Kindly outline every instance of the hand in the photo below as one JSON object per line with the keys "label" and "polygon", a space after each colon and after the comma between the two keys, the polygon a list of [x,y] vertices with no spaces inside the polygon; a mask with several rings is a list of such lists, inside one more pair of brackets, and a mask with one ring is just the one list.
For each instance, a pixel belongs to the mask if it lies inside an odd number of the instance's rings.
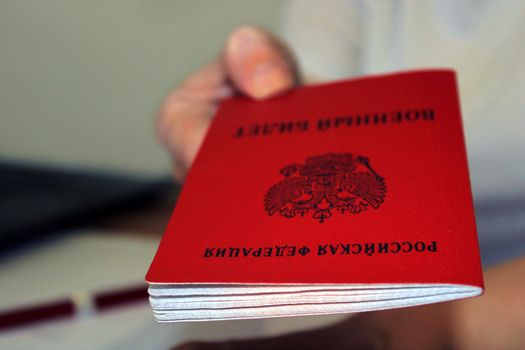
{"label": "hand", "polygon": [[194,342],[181,345],[175,350],[291,350],[295,349],[306,350],[350,350],[354,349],[367,350],[418,350],[422,349],[461,350],[524,349],[525,339],[525,257],[489,270],[485,273],[486,293],[482,297],[408,308],[362,313],[331,326],[316,330],[269,338],[243,340],[215,343]]}
{"label": "hand", "polygon": [[447,332],[450,309],[450,304],[436,304],[426,306],[375,312],[362,313],[330,326],[312,331],[299,332],[277,337],[219,342],[215,343],[201,342],[186,343],[173,350],[308,350],[389,350],[452,349],[447,346]]}
{"label": "hand", "polygon": [[222,54],[215,60],[189,77],[174,91],[168,96],[160,110],[156,125],[157,136],[159,140],[170,153],[174,161],[174,176],[176,180],[183,180],[187,171],[191,165],[202,142],[215,112],[218,102],[238,91],[254,99],[264,99],[284,92],[292,88],[298,82],[298,77],[295,62],[290,53],[280,41],[264,30],[253,27],[240,27],[227,38]]}

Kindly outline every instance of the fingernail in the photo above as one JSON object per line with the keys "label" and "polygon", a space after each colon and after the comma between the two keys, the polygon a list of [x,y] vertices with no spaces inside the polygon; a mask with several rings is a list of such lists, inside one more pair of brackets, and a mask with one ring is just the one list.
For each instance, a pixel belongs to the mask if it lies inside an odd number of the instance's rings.
{"label": "fingernail", "polygon": [[253,98],[260,99],[276,95],[288,89],[294,84],[290,73],[286,69],[275,62],[267,62],[258,66],[254,70],[252,89]]}
{"label": "fingernail", "polygon": [[257,45],[267,39],[264,34],[255,28],[251,27],[241,27],[234,32],[229,39],[227,45],[227,50],[234,55],[249,52],[252,47]]}
{"label": "fingernail", "polygon": [[262,31],[256,28],[250,27],[243,27],[236,30],[229,39],[227,45],[227,54],[232,63],[231,70],[234,80],[243,92],[256,99],[261,99],[276,95],[292,87],[294,83],[293,79],[285,60],[280,52],[271,42],[270,38]]}

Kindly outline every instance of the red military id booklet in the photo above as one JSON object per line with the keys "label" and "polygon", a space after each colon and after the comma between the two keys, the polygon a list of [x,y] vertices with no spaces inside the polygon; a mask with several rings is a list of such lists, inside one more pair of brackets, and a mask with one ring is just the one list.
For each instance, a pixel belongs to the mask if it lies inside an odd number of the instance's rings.
{"label": "red military id booklet", "polygon": [[448,70],[422,70],[367,77],[299,88],[282,96],[261,102],[237,96],[222,103],[187,178],[166,231],[147,275],[151,304],[158,321],[199,321],[356,312],[418,305],[475,296],[482,293],[483,282],[455,73]]}

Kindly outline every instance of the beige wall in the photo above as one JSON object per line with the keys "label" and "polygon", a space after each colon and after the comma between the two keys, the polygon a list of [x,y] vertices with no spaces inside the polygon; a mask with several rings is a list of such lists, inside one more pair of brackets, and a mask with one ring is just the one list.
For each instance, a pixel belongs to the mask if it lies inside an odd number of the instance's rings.
{"label": "beige wall", "polygon": [[253,23],[276,29],[280,21],[281,0],[231,0],[124,0],[118,1],[96,0],[89,1],[73,0],[2,0],[0,4],[0,157],[127,171],[137,173],[159,173],[169,169],[169,160],[153,138],[152,122],[155,111],[164,95],[190,72],[209,60],[219,49],[227,33],[238,24]]}

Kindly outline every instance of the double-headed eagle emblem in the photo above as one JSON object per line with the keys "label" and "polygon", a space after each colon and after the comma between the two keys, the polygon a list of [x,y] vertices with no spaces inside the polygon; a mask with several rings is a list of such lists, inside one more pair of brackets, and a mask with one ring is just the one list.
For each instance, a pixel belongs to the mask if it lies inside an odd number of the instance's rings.
{"label": "double-headed eagle emblem", "polygon": [[330,153],[322,155],[310,157],[302,164],[291,164],[281,169],[280,173],[287,177],[269,189],[265,197],[265,209],[269,215],[278,214],[287,218],[292,218],[298,216],[304,216],[312,211],[312,217],[322,223],[333,216],[332,210],[336,210],[342,214],[347,212],[356,214],[366,210],[370,206],[376,209],[383,203],[386,192],[386,185],[383,177],[379,176],[373,169],[368,158],[347,153]]}

